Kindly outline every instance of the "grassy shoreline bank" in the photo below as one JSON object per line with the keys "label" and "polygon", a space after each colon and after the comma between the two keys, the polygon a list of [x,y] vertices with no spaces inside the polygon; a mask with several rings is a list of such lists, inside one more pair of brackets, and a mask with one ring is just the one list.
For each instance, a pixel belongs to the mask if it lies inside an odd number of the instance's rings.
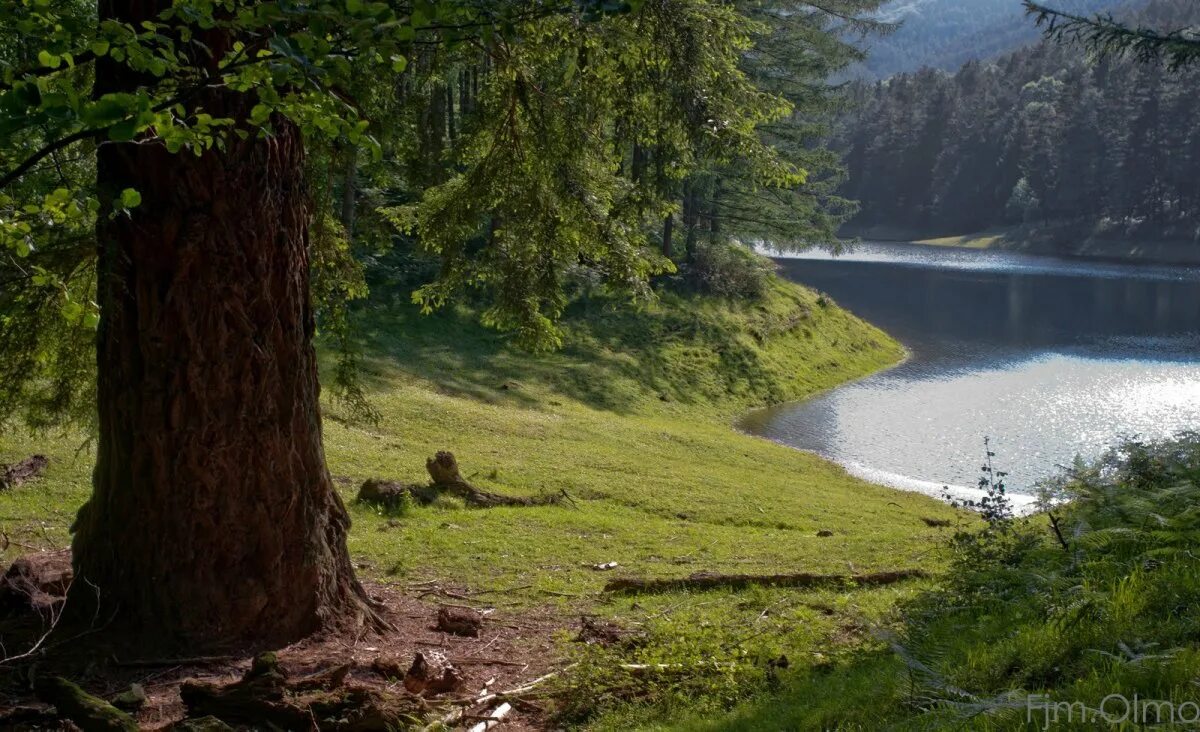
{"label": "grassy shoreline bank", "polygon": [[[667,721],[683,711],[720,711],[771,683],[768,660],[787,654],[796,674],[877,642],[864,628],[884,618],[895,603],[930,585],[923,579],[875,589],[845,587],[668,593],[634,598],[606,595],[600,590],[613,576],[680,577],[699,572],[754,574],[804,572],[845,574],[907,568],[939,569],[942,529],[927,526],[921,518],[955,520],[955,511],[934,499],[868,484],[819,457],[738,432],[734,421],[751,408],[802,398],[892,365],[905,354],[899,344],[811,290],[775,279],[762,302],[738,303],[667,293],[659,303],[640,311],[599,299],[573,305],[562,352],[536,356],[510,349],[504,337],[476,325],[471,313],[459,310],[423,318],[399,298],[376,297],[364,311],[366,388],[382,417],[376,425],[352,422],[337,403],[325,404],[325,443],[330,468],[352,513],[351,552],[366,578],[402,586],[430,579],[489,593],[509,608],[556,608],[565,615],[596,614],[638,631],[645,641],[635,648],[600,650],[564,642],[563,654],[596,653],[628,663],[699,663],[719,655],[737,670],[665,681],[631,708],[625,699],[592,698],[594,677],[570,680],[593,706],[566,713],[574,722],[626,729],[656,717]],[[0,462],[12,462],[39,451],[52,457],[46,478],[0,495],[0,522],[13,543],[1,556],[7,561],[31,548],[65,546],[75,509],[88,495],[92,454],[78,434],[43,437],[11,433],[0,435]],[[357,487],[366,477],[421,482],[425,458],[443,449],[454,451],[465,474],[482,488],[515,495],[568,492],[575,505],[470,510],[449,499],[393,517],[352,501]],[[613,572],[596,571],[594,564],[618,562]]]}
{"label": "grassy shoreline bank", "polygon": [[1006,227],[948,235],[883,226],[876,226],[841,232],[845,236],[852,236],[871,241],[966,249],[984,249],[1090,260],[1117,261],[1140,264],[1187,265],[1200,264],[1200,245],[1193,240],[1127,237],[1078,230],[1068,227]]}

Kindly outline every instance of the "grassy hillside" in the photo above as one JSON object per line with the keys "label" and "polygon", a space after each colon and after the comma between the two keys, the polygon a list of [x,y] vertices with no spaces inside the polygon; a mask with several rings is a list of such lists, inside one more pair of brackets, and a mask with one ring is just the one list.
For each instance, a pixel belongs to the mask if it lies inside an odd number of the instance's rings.
{"label": "grassy hillside", "polygon": [[[840,573],[938,564],[937,536],[920,517],[952,518],[952,509],[930,499],[870,485],[817,457],[735,432],[736,415],[770,402],[797,399],[897,362],[904,354],[899,344],[811,291],[776,280],[763,302],[738,304],[670,293],[644,311],[596,299],[577,304],[569,315],[566,348],[558,353],[536,356],[508,348],[505,337],[480,328],[466,311],[420,317],[402,298],[376,297],[364,313],[367,390],[382,416],[377,425],[351,422],[337,403],[326,405],[325,436],[329,464],[354,517],[350,547],[367,577],[404,584],[433,578],[477,589],[506,590],[505,603],[602,613],[646,632],[648,641],[625,656],[632,660],[726,657],[742,664],[740,672],[665,684],[644,699],[669,718],[672,700],[690,694],[689,709],[723,707],[768,682],[764,659],[787,652],[796,667],[830,663],[841,651],[871,640],[861,626],[926,583],[914,582],[871,591],[834,588],[812,591],[764,590],[745,593],[681,593],[611,600],[597,591],[615,575],[680,576],[703,570],[745,573],[800,571]],[[36,436],[0,435],[0,463],[43,451],[53,459],[46,478],[0,495],[0,524],[12,541],[3,559],[38,546],[66,544],[71,516],[87,495],[92,453],[80,435]],[[475,510],[445,500],[392,518],[353,502],[355,489],[367,477],[424,481],[424,460],[442,448],[455,452],[466,476],[481,487],[514,495],[566,491],[576,505]],[[598,573],[591,565],[616,561],[620,568]],[[594,708],[575,710],[577,720],[591,716]]]}

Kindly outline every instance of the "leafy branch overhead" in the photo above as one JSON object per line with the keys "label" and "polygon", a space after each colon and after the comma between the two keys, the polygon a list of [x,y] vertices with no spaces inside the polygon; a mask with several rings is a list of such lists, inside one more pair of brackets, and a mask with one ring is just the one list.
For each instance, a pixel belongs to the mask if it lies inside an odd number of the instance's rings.
{"label": "leafy branch overhead", "polygon": [[[818,143],[840,93],[826,82],[829,74],[861,56],[852,41],[886,26],[866,18],[879,0],[776,1],[739,6],[713,0],[606,0],[379,2],[360,0],[163,0],[138,21],[100,19],[90,0],[21,0],[0,11],[0,259],[0,355],[25,365],[0,378],[0,416],[31,404],[43,420],[89,415],[91,370],[88,354],[99,317],[93,237],[96,218],[137,217],[144,191],[96,187],[94,154],[110,144],[158,145],[179,156],[199,156],[254,138],[274,138],[285,123],[298,125],[306,146],[314,291],[319,327],[339,353],[330,385],[364,411],[348,302],[367,296],[367,282],[389,278],[392,260],[437,263],[406,283],[419,307],[431,310],[466,295],[476,298],[483,321],[536,350],[560,344],[558,321],[579,281],[640,301],[652,297],[651,277],[721,259],[699,250],[730,240],[770,240],[786,246],[836,245],[836,228],[855,208],[836,193],[842,174],[836,157]],[[135,73],[137,83],[114,89],[95,84],[115,68]]]}
{"label": "leafy branch overhead", "polygon": [[[317,161],[324,147],[349,146],[378,161],[383,152],[376,135],[389,136],[386,124],[372,123],[364,112],[363,78],[374,78],[382,88],[402,77],[411,56],[425,49],[486,45],[519,22],[562,14],[583,18],[629,9],[609,3],[475,3],[469,2],[411,3],[318,0],[313,2],[247,2],[231,0],[185,0],[145,5],[162,9],[135,23],[98,18],[96,3],[85,0],[19,0],[0,9],[0,251],[0,351],[11,366],[0,379],[0,414],[8,417],[20,410],[31,420],[90,419],[94,358],[88,354],[98,317],[93,230],[97,217],[133,216],[144,191],[96,188],[94,153],[101,146],[131,141],[159,145],[176,154],[197,155],[252,136],[271,136],[282,119],[299,124]],[[95,84],[101,70],[118,68],[137,74],[133,88],[107,89]],[[244,108],[228,109],[212,102],[221,90],[243,94],[252,101]],[[323,290],[350,298],[366,292],[355,284],[327,284]],[[321,311],[334,317],[325,324],[339,331],[344,308],[332,301]],[[318,269],[334,260],[325,254],[313,258]],[[314,243],[331,241],[317,230]]]}
{"label": "leafy branch overhead", "polygon": [[[243,2],[239,0],[186,0],[174,3],[139,25],[106,20],[97,23],[91,3],[23,0],[8,19],[13,32],[27,38],[45,39],[32,64],[22,57],[4,65],[0,143],[6,146],[38,130],[41,144],[6,166],[0,181],[3,189],[56,149],[84,140],[130,141],[149,131],[173,152],[186,148],[198,152],[219,142],[222,127],[240,135],[270,132],[271,114],[280,113],[303,125],[307,134],[342,136],[378,151],[353,100],[344,91],[354,73],[403,72],[413,47],[428,43],[452,45],[484,38],[519,21],[573,10],[572,4],[524,4],[420,3],[410,7],[387,2]],[[88,64],[119,63],[144,76],[137,91],[89,94]],[[237,119],[204,109],[196,103],[201,91],[218,87],[253,93],[259,99],[248,119]]]}

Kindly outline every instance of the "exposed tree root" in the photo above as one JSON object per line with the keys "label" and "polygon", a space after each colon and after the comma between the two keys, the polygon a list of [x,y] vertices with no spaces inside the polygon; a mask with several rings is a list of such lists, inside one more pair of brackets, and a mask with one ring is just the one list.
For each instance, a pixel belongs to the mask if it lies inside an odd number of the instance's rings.
{"label": "exposed tree root", "polygon": [[38,477],[48,464],[48,458],[42,455],[34,455],[19,462],[0,467],[0,490],[15,488],[28,481]]}
{"label": "exposed tree root", "polygon": [[35,552],[17,558],[0,578],[0,613],[34,610],[45,616],[55,613],[61,608],[73,579],[70,550],[60,550],[51,552]]}
{"label": "exposed tree root", "polygon": [[364,687],[342,686],[349,667],[342,667],[290,682],[279,667],[274,654],[266,653],[255,659],[251,668],[241,680],[226,686],[192,681],[182,684],[180,694],[190,717],[212,716],[226,722],[284,729],[314,729],[342,732],[364,732],[400,728],[422,709],[421,701],[410,698],[385,699],[380,693]]}
{"label": "exposed tree root", "polygon": [[60,677],[40,677],[33,686],[39,699],[55,707],[59,717],[69,720],[85,732],[136,732],[139,728],[133,717],[113,706],[101,698],[89,694],[76,685]]}
{"label": "exposed tree root", "polygon": [[801,573],[770,575],[756,575],[724,574],[707,572],[697,573],[684,578],[650,579],[628,578],[614,579],[605,585],[605,591],[631,594],[663,592],[684,589],[710,589],[719,588],[742,589],[753,586],[804,587],[843,584],[863,586],[875,586],[891,584],[909,579],[928,578],[931,574],[921,569],[903,569],[884,572],[861,574],[831,574]]}

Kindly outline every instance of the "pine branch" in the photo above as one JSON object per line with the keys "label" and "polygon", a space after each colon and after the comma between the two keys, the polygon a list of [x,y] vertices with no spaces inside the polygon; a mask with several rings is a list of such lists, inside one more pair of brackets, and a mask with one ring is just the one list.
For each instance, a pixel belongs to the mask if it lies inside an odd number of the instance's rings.
{"label": "pine branch", "polygon": [[1102,56],[1130,54],[1140,62],[1148,63],[1165,59],[1172,71],[1200,62],[1200,30],[1190,27],[1165,32],[1142,26],[1129,27],[1116,20],[1109,14],[1087,17],[1053,9],[1032,0],[1024,0],[1027,14],[1034,17],[1037,26],[1042,27],[1046,37],[1061,43],[1080,45]]}

